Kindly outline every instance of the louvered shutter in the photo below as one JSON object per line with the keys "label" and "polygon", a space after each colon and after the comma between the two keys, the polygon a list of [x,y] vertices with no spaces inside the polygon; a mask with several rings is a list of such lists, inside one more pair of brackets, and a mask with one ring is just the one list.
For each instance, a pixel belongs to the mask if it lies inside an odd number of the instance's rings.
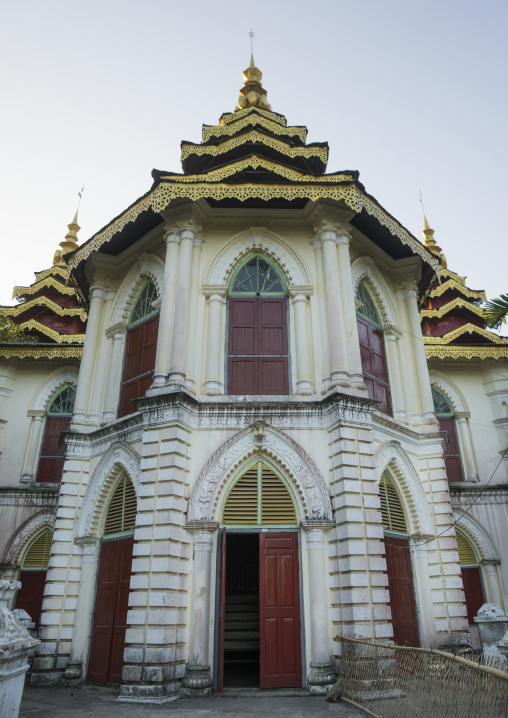
{"label": "louvered shutter", "polygon": [[261,524],[291,524],[296,523],[297,519],[295,508],[292,498],[286,486],[281,480],[270,468],[263,464],[261,470]]}
{"label": "louvered shutter", "polygon": [[396,490],[385,473],[380,480],[380,494],[382,521],[385,530],[390,531],[407,534],[407,527],[402,505]]}
{"label": "louvered shutter", "polygon": [[457,532],[457,540],[459,559],[459,563],[462,565],[474,565],[478,563],[477,559],[474,552],[473,548],[468,540],[461,534]]}
{"label": "louvered shutter", "polygon": [[23,562],[23,569],[47,569],[48,567],[51,543],[52,539],[52,532],[48,529],[47,529],[37,537],[30,547]]}
{"label": "louvered shutter", "polygon": [[119,482],[111,499],[108,509],[104,533],[105,536],[121,533],[134,530],[136,513],[136,498],[132,483],[125,475]]}
{"label": "louvered shutter", "polygon": [[227,497],[223,512],[222,523],[228,525],[285,525],[297,523],[297,514],[293,499],[290,492],[285,484],[270,467],[259,461],[234,483]]}
{"label": "louvered shutter", "polygon": [[223,524],[258,524],[258,470],[256,464],[237,480],[230,491],[225,504],[223,515]]}

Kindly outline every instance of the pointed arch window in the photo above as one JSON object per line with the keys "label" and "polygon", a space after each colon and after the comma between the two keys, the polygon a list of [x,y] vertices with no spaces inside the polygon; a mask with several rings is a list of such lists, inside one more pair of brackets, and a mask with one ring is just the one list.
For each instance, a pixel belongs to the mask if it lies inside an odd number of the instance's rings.
{"label": "pointed arch window", "polygon": [[262,461],[259,460],[237,479],[227,494],[222,514],[222,524],[227,525],[262,525],[285,526],[297,524],[297,512],[293,498],[287,485],[274,470]]}
{"label": "pointed arch window", "polygon": [[137,508],[136,496],[132,483],[128,477],[124,475],[118,483],[110,500],[106,517],[104,533],[105,538],[110,536],[131,533],[134,531]]}
{"label": "pointed arch window", "polygon": [[363,373],[365,382],[368,388],[369,397],[381,401],[377,410],[392,416],[392,410],[384,338],[381,319],[375,303],[364,282],[361,281],[358,286],[356,297],[358,305],[357,312],[357,324]]}
{"label": "pointed arch window", "polygon": [[49,564],[50,551],[53,532],[48,528],[40,533],[29,545],[21,563],[19,578],[21,582],[21,587],[16,596],[15,607],[19,609],[24,609],[30,616],[38,630],[42,605],[46,575]]}
{"label": "pointed arch window", "polygon": [[153,306],[158,297],[156,285],[149,279],[141,289],[136,299],[130,315],[127,334],[118,417],[122,417],[138,410],[132,400],[143,397],[151,384],[155,366],[156,350],[159,322],[159,310]]}
{"label": "pointed arch window", "polygon": [[59,445],[60,435],[67,430],[71,421],[76,392],[75,387],[71,385],[67,385],[58,390],[49,403],[45,421],[44,431],[37,470],[36,481],[56,483],[61,481],[64,462],[64,454]]}
{"label": "pointed arch window", "polygon": [[228,394],[267,395],[281,394],[289,394],[287,308],[286,285],[280,270],[262,255],[254,255],[244,261],[231,278],[228,305]]}
{"label": "pointed arch window", "polygon": [[470,625],[475,625],[474,618],[481,607],[486,601],[483,589],[480,567],[476,553],[471,543],[458,529],[456,532],[459,560],[463,582],[468,620]]}
{"label": "pointed arch window", "polygon": [[457,427],[453,409],[447,398],[436,388],[432,386],[432,393],[434,404],[434,410],[442,431],[446,431],[448,436],[448,445],[445,452],[445,463],[448,481],[463,481],[464,478]]}

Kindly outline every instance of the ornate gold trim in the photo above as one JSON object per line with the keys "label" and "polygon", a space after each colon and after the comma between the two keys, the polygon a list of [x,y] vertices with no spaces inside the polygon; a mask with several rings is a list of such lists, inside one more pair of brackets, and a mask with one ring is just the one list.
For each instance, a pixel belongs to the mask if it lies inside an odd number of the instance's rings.
{"label": "ornate gold trim", "polygon": [[58,290],[60,293],[68,295],[75,295],[77,291],[72,287],[68,287],[55,280],[53,277],[50,276],[42,281],[38,281],[29,287],[17,286],[13,288],[13,299],[18,295],[30,294],[34,294],[44,287],[52,287]]}
{"label": "ornate gold trim", "polygon": [[24,330],[32,330],[37,331],[49,337],[58,343],[83,344],[85,339],[85,334],[62,334],[32,319],[17,326]]}
{"label": "ornate gold trim", "polygon": [[424,345],[448,344],[466,334],[475,334],[487,339],[494,343],[508,346],[508,337],[501,337],[486,330],[478,327],[470,323],[468,323],[446,334],[442,337],[435,337],[424,335]]}
{"label": "ornate gold trim", "polygon": [[22,346],[16,346],[10,347],[0,346],[0,358],[22,358],[44,359],[67,358],[76,358],[81,359],[83,350],[81,346],[73,347],[58,345],[51,347],[40,347],[36,344],[26,344]]}
{"label": "ornate gold trim", "polygon": [[455,279],[458,283],[464,286],[465,286],[466,277],[463,277],[454,272],[447,268],[442,267],[440,272],[441,276],[447,278]]}
{"label": "ornate gold trim", "polygon": [[459,283],[456,279],[451,278],[430,292],[430,296],[440,296],[450,289],[455,289],[465,295],[474,298],[480,298],[486,301],[486,293],[482,290],[471,290]]}
{"label": "ornate gold trim", "polygon": [[[404,244],[408,246],[438,273],[439,269],[439,258],[434,257],[423,245],[353,184],[338,184],[347,179],[347,175],[326,178],[335,181],[335,186],[325,186],[312,178],[312,184],[303,183],[310,178],[302,175],[301,183],[288,185],[276,184],[268,185],[249,183],[239,185],[231,184],[211,184],[200,182],[191,185],[187,181],[195,180],[196,176],[190,178],[174,177],[166,177],[170,181],[162,182],[149,194],[133,206],[75,253],[69,265],[69,271],[93,252],[97,250],[114,235],[139,216],[144,211],[150,208],[157,213],[161,213],[172,200],[179,198],[196,201],[202,198],[210,198],[215,200],[234,199],[241,201],[254,198],[264,200],[284,198],[288,200],[303,199],[314,201],[324,198],[344,202],[355,212],[360,212],[363,207]],[[245,162],[252,167],[252,157]],[[292,175],[299,175],[296,171],[291,170]]]}
{"label": "ornate gold trim", "polygon": [[435,358],[444,359],[487,359],[508,358],[508,346],[492,346],[488,347],[482,346],[448,346],[438,347],[425,345],[425,351],[427,359]]}
{"label": "ornate gold trim", "polygon": [[234,125],[216,126],[203,125],[202,130],[202,141],[206,142],[212,137],[230,136],[235,134],[240,130],[246,127],[254,125],[263,127],[273,134],[284,136],[296,136],[300,138],[302,142],[306,142],[308,132],[306,127],[293,126],[283,127],[263,117],[253,115],[252,117],[246,117],[237,121]]}
{"label": "ornate gold trim", "polygon": [[484,310],[476,305],[464,299],[457,297],[456,299],[437,309],[425,309],[420,311],[420,318],[440,318],[442,317],[454,309],[459,308],[464,308],[483,318]]}
{"label": "ornate gold trim", "polygon": [[78,316],[82,321],[86,321],[87,313],[85,309],[80,307],[62,307],[47,297],[41,296],[24,303],[19,304],[13,307],[4,307],[0,306],[0,314],[8,316],[17,316],[34,307],[45,306],[61,316]]}
{"label": "ornate gold trim", "polygon": [[301,156],[305,158],[314,157],[318,157],[326,165],[328,158],[328,149],[324,147],[314,147],[310,146],[298,147],[289,147],[281,140],[269,137],[255,130],[253,130],[239,136],[228,140],[217,146],[211,145],[194,145],[186,144],[182,147],[181,158],[182,163],[188,157],[192,155],[200,156],[205,155],[217,156],[225,153],[250,141],[254,142],[258,142],[279,152],[289,157],[293,158]]}
{"label": "ornate gold trim", "polygon": [[58,275],[65,279],[67,271],[66,268],[56,265],[53,266],[40,272],[35,272],[35,274],[37,281],[41,280],[50,275]]}
{"label": "ornate gold trim", "polygon": [[258,113],[270,120],[284,126],[288,123],[284,115],[263,109],[260,107],[256,106],[254,107],[249,107],[242,110],[237,110],[231,113],[224,113],[220,120],[222,124],[228,125],[234,123],[237,119],[241,119],[251,113]]}

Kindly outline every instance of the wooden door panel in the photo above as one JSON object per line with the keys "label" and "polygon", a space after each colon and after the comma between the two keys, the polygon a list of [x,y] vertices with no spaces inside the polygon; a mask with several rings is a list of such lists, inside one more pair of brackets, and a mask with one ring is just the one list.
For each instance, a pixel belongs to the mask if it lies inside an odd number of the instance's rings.
{"label": "wooden door panel", "polygon": [[142,324],[143,330],[143,336],[140,361],[139,374],[143,374],[153,371],[155,366],[157,340],[159,321],[159,315],[157,315]]}
{"label": "wooden door panel", "polygon": [[128,330],[127,335],[124,365],[123,380],[126,381],[140,375],[141,350],[143,337],[143,326],[142,324]]}
{"label": "wooden door panel", "polygon": [[229,326],[229,355],[258,354],[258,309],[255,299],[230,299]]}
{"label": "wooden door panel", "polygon": [[260,688],[277,687],[298,687],[302,685],[300,605],[299,590],[298,535],[290,533],[273,534],[260,533],[260,643],[261,653]]}
{"label": "wooden door panel", "polygon": [[39,624],[42,607],[43,596],[46,577],[46,570],[32,571],[25,570],[20,572],[19,580],[21,581],[21,587],[16,595],[15,608],[23,609],[28,613],[35,625],[36,631],[39,627]]}
{"label": "wooden door panel", "polygon": [[64,463],[64,458],[43,458],[41,457],[39,461],[37,476],[36,480],[38,483],[43,482],[51,482],[56,483],[61,481]]}
{"label": "wooden door panel", "polygon": [[384,539],[386,555],[388,582],[394,639],[398,645],[413,646],[419,646],[417,618],[408,539],[384,535]]}
{"label": "wooden door panel", "polygon": [[223,692],[224,672],[224,637],[225,617],[226,583],[226,528],[222,529],[220,548],[220,563],[219,570],[220,582],[219,605],[219,620],[218,663],[217,674],[218,682],[218,691]]}
{"label": "wooden door panel", "polygon": [[138,409],[132,401],[132,399],[138,398],[139,392],[139,379],[134,379],[123,384],[121,393],[120,404],[118,415],[120,417],[125,416],[134,412]]}
{"label": "wooden door panel", "polygon": [[463,580],[468,621],[470,625],[475,625],[473,618],[477,615],[478,611],[485,602],[480,571],[480,567],[471,567],[469,568],[461,568],[462,578]]}
{"label": "wooden door panel", "polygon": [[278,355],[287,354],[286,299],[262,299],[259,304],[259,354]]}
{"label": "wooden door panel", "polygon": [[464,477],[463,472],[455,420],[454,417],[447,418],[439,417],[438,419],[441,430],[447,432],[449,442],[445,454],[445,461],[447,476],[449,481],[463,481]]}
{"label": "wooden door panel", "polygon": [[232,395],[245,394],[258,394],[258,358],[240,358],[236,357],[228,359],[228,393]]}
{"label": "wooden door panel", "polygon": [[381,401],[378,410],[391,416],[392,411],[389,387],[389,381],[383,333],[371,324],[357,317],[357,325],[359,337],[362,369],[370,398]]}
{"label": "wooden door panel", "polygon": [[263,357],[258,359],[259,375],[258,393],[262,395],[266,394],[270,395],[279,394],[288,394],[288,375],[287,360],[285,357],[280,359],[273,358],[265,358]]}

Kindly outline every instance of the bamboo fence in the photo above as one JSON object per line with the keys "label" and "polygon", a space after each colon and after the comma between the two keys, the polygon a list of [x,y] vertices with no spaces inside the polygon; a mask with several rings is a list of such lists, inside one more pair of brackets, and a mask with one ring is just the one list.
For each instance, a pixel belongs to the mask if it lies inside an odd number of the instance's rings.
{"label": "bamboo fence", "polygon": [[391,644],[342,637],[342,655],[338,680],[327,696],[328,701],[335,701],[339,696],[344,701],[362,710],[366,715],[380,718],[508,718],[508,673],[458,656],[432,649],[403,647]]}

